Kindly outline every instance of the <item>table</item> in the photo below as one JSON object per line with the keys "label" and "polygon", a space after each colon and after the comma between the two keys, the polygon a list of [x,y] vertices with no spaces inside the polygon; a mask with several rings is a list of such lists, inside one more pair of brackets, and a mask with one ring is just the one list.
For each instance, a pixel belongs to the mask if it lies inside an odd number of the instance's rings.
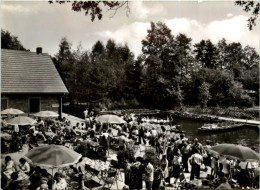
{"label": "table", "polygon": [[86,157],[83,159],[83,163],[88,164],[86,165],[90,165],[91,168],[101,171],[108,170],[109,168],[109,164],[103,161],[99,160],[93,160]]}
{"label": "table", "polygon": [[76,129],[75,128],[75,132],[79,134],[81,137],[83,134],[87,134],[87,131],[86,130]]}
{"label": "table", "polygon": [[99,143],[97,142],[95,142],[91,140],[87,140],[86,142],[88,146],[89,144],[89,146],[93,151],[97,152],[99,145]]}
{"label": "table", "polygon": [[[19,172],[18,175],[18,179],[16,181],[26,180],[29,179],[29,176],[26,174],[22,172]],[[10,180],[11,178],[11,174],[14,172],[3,172],[3,176]]]}
{"label": "table", "polygon": [[1,133],[1,138],[8,140],[12,140],[12,135],[11,135],[8,133]]}
{"label": "table", "polygon": [[109,165],[102,161],[98,160],[92,160],[86,157],[83,159],[83,163],[85,163],[85,171],[91,175],[92,176],[90,177],[95,176],[101,180],[102,178],[103,172],[105,172],[109,170]]}

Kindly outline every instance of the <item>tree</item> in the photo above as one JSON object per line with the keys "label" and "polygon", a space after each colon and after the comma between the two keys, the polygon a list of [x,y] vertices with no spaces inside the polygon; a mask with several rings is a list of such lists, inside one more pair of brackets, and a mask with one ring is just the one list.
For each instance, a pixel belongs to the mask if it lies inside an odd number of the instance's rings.
{"label": "tree", "polygon": [[243,54],[242,61],[243,65],[246,69],[250,69],[254,67],[258,67],[260,59],[260,57],[258,53],[256,52],[255,48],[249,47],[251,46],[246,46],[243,50]]}
{"label": "tree", "polygon": [[191,48],[192,48],[191,43],[192,39],[187,37],[185,34],[184,34],[181,33],[176,36],[176,40],[177,48],[176,46],[178,53],[178,65],[180,70],[180,74],[185,75],[183,74],[187,75],[190,69],[192,61]]}
{"label": "tree", "polygon": [[207,103],[210,99],[211,98],[209,90],[210,89],[210,85],[206,82],[203,82],[201,86],[199,88],[199,101],[201,108],[205,108],[207,107]]}
{"label": "tree", "polygon": [[192,76],[191,81],[188,86],[189,91],[184,94],[188,95],[188,96],[190,103],[196,104],[196,103],[200,102],[198,98],[196,98],[200,96],[200,92],[199,90],[203,83],[207,82],[210,86],[209,90],[211,97],[211,98],[208,102],[209,105],[214,106],[228,106],[229,104],[228,96],[230,87],[231,87],[233,80],[234,82],[233,75],[229,73],[231,72],[227,72],[223,70],[202,68],[198,71],[193,73]]}
{"label": "tree", "polygon": [[[130,12],[129,2],[127,1],[69,1],[62,1],[56,0],[57,3],[62,4],[67,3],[71,3],[72,7],[72,10],[76,12],[85,11],[85,16],[89,15],[91,16],[91,20],[92,22],[94,21],[96,17],[100,20],[102,19],[103,15],[102,10],[106,7],[108,11],[112,12],[111,17],[113,17],[116,13],[119,8],[125,7],[127,16]],[[51,4],[55,1],[53,0],[49,0],[49,3]]]}
{"label": "tree", "polygon": [[228,56],[227,52],[228,50],[228,45],[225,38],[224,38],[220,40],[217,45],[217,50],[218,54],[216,62],[217,62],[217,67],[221,69],[222,71],[222,69],[226,69],[227,68]]}
{"label": "tree", "polygon": [[214,44],[209,40],[205,41],[206,40],[201,40],[200,43],[195,44],[194,46],[195,48],[194,52],[196,53],[196,58],[200,63],[201,61],[202,67],[207,68],[215,68],[216,66],[217,50]]}
{"label": "tree", "polygon": [[142,50],[143,54],[149,56],[149,55],[153,55],[160,56],[163,51],[165,48],[170,49],[173,44],[174,40],[174,36],[171,34],[171,30],[165,24],[161,22],[156,23],[151,22],[151,29],[148,29],[148,33],[144,40],[142,40]]}
{"label": "tree", "polygon": [[[75,82],[74,78],[75,72],[75,59],[72,52],[71,48],[71,44],[67,39],[66,37],[63,37],[60,42],[59,46],[59,50],[58,53],[54,55],[53,61],[63,81],[68,89],[70,93],[73,93],[73,87]],[[67,96],[69,97],[66,97],[70,99],[71,103],[72,101],[73,100],[70,95]]]}
{"label": "tree", "polygon": [[246,12],[251,12],[251,16],[248,20],[248,26],[251,31],[254,25],[255,27],[256,25],[256,21],[258,17],[259,13],[259,7],[260,3],[256,1],[235,1],[235,5],[243,7],[243,10]]}
{"label": "tree", "polygon": [[243,87],[242,83],[235,81],[232,84],[232,85],[229,90],[230,103],[231,101],[233,104],[233,106],[242,107],[247,107],[252,106],[253,102],[251,98],[246,92],[243,88]]}
{"label": "tree", "polygon": [[29,51],[27,50],[26,50],[18,39],[18,37],[11,35],[6,29],[6,31],[2,29],[1,30],[1,48],[4,49],[11,49],[16,50]]}
{"label": "tree", "polygon": [[240,76],[243,68],[243,64],[242,61],[244,54],[243,55],[243,50],[242,45],[238,42],[233,42],[229,44],[228,43],[227,52],[227,69],[233,71],[234,77],[237,78]]}
{"label": "tree", "polygon": [[133,63],[131,62],[127,63],[124,68],[125,68],[125,73],[124,90],[123,89],[124,96],[126,100],[131,100],[136,99],[136,101],[138,101],[140,97],[140,88],[139,90],[142,80],[142,67],[143,69],[142,62],[142,58],[140,55]]}
{"label": "tree", "polygon": [[115,42],[113,41],[115,40],[109,39],[107,42],[106,46],[106,50],[108,58],[111,58],[116,55],[117,51],[117,46]]}

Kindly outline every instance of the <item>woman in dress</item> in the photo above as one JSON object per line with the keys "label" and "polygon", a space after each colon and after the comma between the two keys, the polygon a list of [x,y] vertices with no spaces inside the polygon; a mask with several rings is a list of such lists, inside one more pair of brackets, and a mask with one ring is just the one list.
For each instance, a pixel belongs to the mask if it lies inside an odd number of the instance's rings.
{"label": "woman in dress", "polygon": [[172,175],[175,179],[174,181],[174,185],[176,185],[178,179],[179,179],[181,171],[181,159],[182,161],[181,154],[180,155],[179,150],[176,146],[173,151],[173,160],[172,171]]}
{"label": "woman in dress", "polygon": [[162,171],[162,175],[164,186],[165,184],[165,179],[168,178],[169,174],[168,165],[168,161],[165,153],[163,156],[162,154],[162,158],[160,164],[160,166]]}
{"label": "woman in dress", "polygon": [[129,189],[131,190],[138,189],[142,189],[143,179],[144,167],[143,163],[142,163],[143,161],[141,157],[137,157],[135,162],[131,165],[131,171],[129,183]]}

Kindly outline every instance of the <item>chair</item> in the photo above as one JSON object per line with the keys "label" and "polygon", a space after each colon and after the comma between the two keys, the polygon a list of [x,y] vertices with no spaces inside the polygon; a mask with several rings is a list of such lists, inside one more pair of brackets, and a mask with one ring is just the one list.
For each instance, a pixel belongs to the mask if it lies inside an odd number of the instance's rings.
{"label": "chair", "polygon": [[123,182],[123,177],[120,170],[120,166],[118,162],[118,161],[112,159],[110,162],[110,163],[109,167],[115,169],[113,170],[117,170],[118,176],[118,180]]}
{"label": "chair", "polygon": [[85,165],[85,176],[87,179],[87,174],[91,175],[90,176],[91,179],[92,177],[92,169],[90,165],[86,164]]}
{"label": "chair", "polygon": [[117,190],[118,190],[118,182],[117,184],[118,176],[118,171],[115,169],[110,169],[105,173],[107,174],[103,175],[101,180],[104,182],[103,188],[105,188],[106,184],[109,189],[112,187],[113,184],[114,186],[115,182],[117,186]]}

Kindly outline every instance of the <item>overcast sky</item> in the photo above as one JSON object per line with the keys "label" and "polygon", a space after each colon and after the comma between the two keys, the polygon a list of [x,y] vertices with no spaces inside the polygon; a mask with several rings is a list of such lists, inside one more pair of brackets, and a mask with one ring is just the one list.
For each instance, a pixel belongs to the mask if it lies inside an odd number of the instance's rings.
{"label": "overcast sky", "polygon": [[92,22],[89,16],[85,16],[84,12],[73,12],[69,3],[61,5],[55,3],[51,4],[41,1],[26,2],[12,1],[5,2],[1,1],[1,28],[7,30],[13,35],[17,36],[25,48],[35,51],[35,47],[42,47],[44,52],[53,55],[57,53],[59,43],[62,37],[66,37],[72,44],[75,50],[80,41],[84,50],[90,50],[95,42],[98,40],[105,42],[110,38],[115,40],[115,42],[123,44],[127,43],[130,49],[136,56],[141,53],[141,40],[145,38],[151,21],[155,22],[160,21],[165,22],[175,35],[181,32],[192,38],[192,44],[197,43],[203,39],[210,39],[213,43],[217,43],[221,38],[226,38],[228,42],[239,42],[244,46],[249,45],[256,48],[259,53],[259,20],[256,27],[250,32],[247,26],[247,20],[251,14],[243,12],[241,7],[235,6],[233,1],[216,1],[212,2],[206,1],[181,2],[177,1],[158,1],[148,2],[140,1],[130,2],[131,14],[127,17],[124,9],[120,9],[112,19],[110,16],[112,14],[104,10],[103,19]]}

